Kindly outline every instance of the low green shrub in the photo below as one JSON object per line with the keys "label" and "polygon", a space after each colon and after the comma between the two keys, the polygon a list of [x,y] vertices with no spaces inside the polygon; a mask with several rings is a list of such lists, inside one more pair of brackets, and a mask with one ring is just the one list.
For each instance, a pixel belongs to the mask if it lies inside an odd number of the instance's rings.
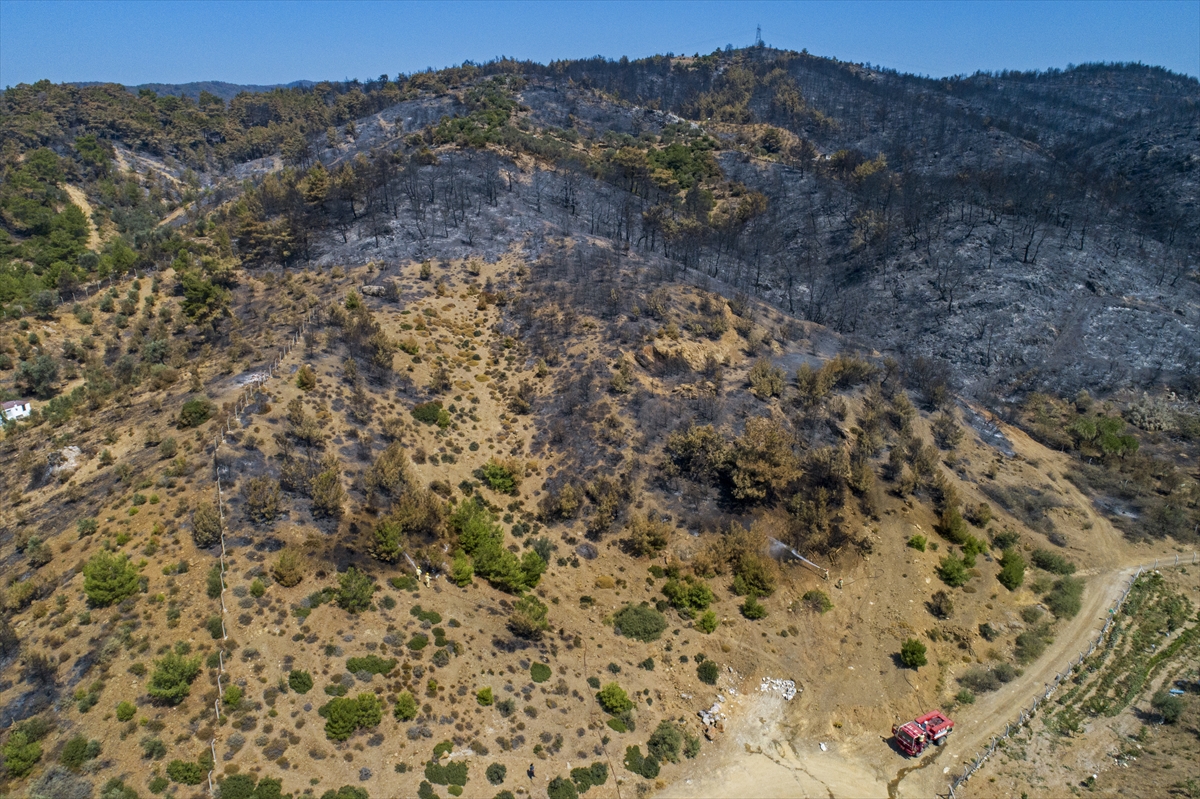
{"label": "low green shrub", "polygon": [[468,779],[468,764],[461,761],[451,761],[443,765],[434,759],[426,763],[424,771],[425,776],[432,784],[465,786]]}
{"label": "low green shrub", "polygon": [[1055,581],[1050,591],[1045,597],[1046,605],[1057,618],[1072,618],[1080,612],[1082,596],[1085,582],[1081,577],[1065,576]]}
{"label": "low green shrub", "polygon": [[660,762],[678,762],[683,743],[683,734],[678,726],[663,719],[647,741],[647,748],[650,754]]}
{"label": "low green shrub", "polygon": [[[344,785],[335,790],[331,789],[321,795],[320,799],[370,799],[368,792],[362,788],[346,785]],[[428,787],[428,783],[423,782],[422,786]],[[426,799],[423,795],[420,799]]]}
{"label": "low green shrub", "polygon": [[557,775],[547,784],[547,793],[548,799],[578,799],[578,792],[574,783],[570,780]]}
{"label": "low green shrub", "polygon": [[654,779],[659,775],[660,767],[658,759],[652,755],[644,756],[637,745],[627,747],[623,762],[626,769],[647,779]]}
{"label": "low green shrub", "polygon": [[417,405],[412,409],[412,416],[418,421],[428,424],[435,424],[441,428],[447,428],[451,423],[451,418],[449,414],[443,407],[440,401],[435,400]]}
{"label": "low green shrub", "polygon": [[160,660],[155,661],[155,670],[151,676],[147,690],[150,696],[167,704],[174,705],[178,704],[189,695],[191,684],[201,672],[201,658],[197,656],[193,658],[184,657],[175,651],[171,651]]}
{"label": "low green shrub", "polygon": [[206,583],[206,593],[210,599],[216,599],[220,597],[223,586],[222,573],[220,565],[218,564],[211,567],[208,573]]}
{"label": "low green shrub", "polygon": [[826,593],[817,589],[806,591],[802,598],[805,603],[814,611],[822,614],[833,608],[832,601]]}
{"label": "low green shrub", "polygon": [[1035,549],[1031,554],[1031,562],[1038,568],[1059,575],[1072,575],[1076,570],[1076,566],[1061,554],[1043,549]]}
{"label": "low green shrub", "polygon": [[410,610],[410,615],[423,622],[427,622],[433,625],[440,624],[443,618],[436,612],[423,610],[420,605],[414,605]]}
{"label": "low green shrub", "polygon": [[996,549],[1003,550],[1016,548],[1020,541],[1020,534],[1015,531],[1006,528],[1006,529],[992,536],[992,544]]}
{"label": "low green shrub", "polygon": [[520,483],[520,477],[512,468],[492,458],[481,468],[480,475],[492,490],[506,494],[515,494]]}
{"label": "low green shrub", "polygon": [[303,670],[291,670],[288,676],[288,684],[291,689],[299,694],[305,694],[313,688],[313,680],[310,672]]}
{"label": "low green shrub", "polygon": [[382,718],[382,705],[378,697],[372,693],[361,693],[355,698],[333,698],[318,710],[319,715],[326,719],[325,731],[328,738],[334,741],[344,741],[357,729],[377,726]]}
{"label": "low green shrub", "polygon": [[167,750],[165,743],[159,738],[147,736],[141,739],[140,744],[142,751],[143,757],[147,759],[159,760],[166,756]]}
{"label": "low green shrub", "polygon": [[415,718],[418,714],[418,709],[416,701],[411,692],[403,691],[396,695],[396,700],[393,711],[394,717],[400,721],[409,721]]}
{"label": "low green shrub", "polygon": [[215,640],[224,638],[224,629],[221,617],[217,615],[209,616],[205,626],[211,637]]}
{"label": "low green shrub", "polygon": [[952,553],[942,558],[936,570],[939,577],[946,585],[953,587],[960,587],[966,584],[971,578],[964,560]]}
{"label": "low green shrub", "polygon": [[390,673],[396,666],[398,662],[396,659],[385,659],[372,654],[366,656],[347,659],[347,670],[354,675],[364,671],[384,676]]}
{"label": "low green shrub", "polygon": [[485,770],[485,775],[491,785],[500,785],[505,781],[507,772],[506,766],[500,763],[493,763]]}
{"label": "low green shrub", "polygon": [[216,405],[205,397],[198,397],[187,401],[182,406],[179,417],[179,426],[183,428],[191,428],[198,427],[209,419],[216,411]]}
{"label": "low green shrub", "polygon": [[352,565],[347,571],[339,575],[338,579],[339,583],[335,596],[338,606],[351,613],[356,613],[367,610],[370,606],[375,587],[373,579]]}
{"label": "low green shrub", "polygon": [[222,698],[225,705],[232,707],[237,707],[243,696],[243,692],[241,688],[235,684],[226,685]]}
{"label": "low green shrub", "polygon": [[613,616],[615,633],[644,642],[650,642],[658,639],[668,626],[665,616],[644,602],[638,605],[628,604]]}
{"label": "low green shrub", "polygon": [[84,579],[84,590],[90,604],[96,607],[105,607],[117,603],[139,592],[140,586],[138,571],[129,561],[128,557],[101,551],[94,555],[83,567]]}
{"label": "low green shrub", "polygon": [[661,590],[675,609],[685,618],[690,618],[698,611],[706,611],[714,599],[712,591],[705,582],[691,575],[683,575],[682,577],[668,579]]}
{"label": "low green shrub", "polygon": [[1014,655],[1019,663],[1026,664],[1033,662],[1044,652],[1047,645],[1052,639],[1049,624],[1042,624],[1022,632],[1015,638]]}
{"label": "low green shrub", "polygon": [[65,744],[59,756],[60,764],[73,771],[77,771],[88,761],[97,758],[101,751],[101,745],[99,741],[95,740],[90,741],[82,735],[75,735]]}
{"label": "low green shrub", "polygon": [[901,649],[900,658],[904,666],[915,670],[927,664],[927,649],[925,645],[916,639],[910,638],[903,642]]}
{"label": "low green shrub", "polygon": [[749,620],[759,620],[766,617],[768,614],[766,607],[752,596],[748,596],[740,607],[740,611],[745,618]]}
{"label": "low green shrub", "polygon": [[1010,591],[1014,591],[1023,583],[1026,565],[1023,557],[1014,549],[1007,549],[1003,551],[999,564],[1001,568],[997,578],[1000,583]]}
{"label": "low green shrub", "polygon": [[402,575],[402,576],[390,578],[389,583],[397,590],[411,591],[415,592],[420,588],[419,583],[415,577],[410,575]]}
{"label": "low green shrub", "polygon": [[611,715],[618,715],[633,708],[633,702],[629,698],[627,693],[615,681],[606,685],[597,693],[597,698],[602,708]]}
{"label": "low green shrub", "polygon": [[958,683],[975,694],[991,692],[997,690],[1005,684],[1020,676],[1021,672],[1010,664],[1002,662],[993,668],[973,667],[958,678]]}
{"label": "low green shrub", "polygon": [[1178,722],[1182,715],[1185,706],[1183,701],[1180,697],[1172,695],[1165,689],[1160,689],[1153,696],[1151,700],[1151,706],[1160,716],[1165,724],[1174,724]]}
{"label": "low green shrub", "polygon": [[167,775],[172,781],[186,785],[198,785],[205,781],[206,773],[197,762],[176,759],[169,762],[166,769]]}

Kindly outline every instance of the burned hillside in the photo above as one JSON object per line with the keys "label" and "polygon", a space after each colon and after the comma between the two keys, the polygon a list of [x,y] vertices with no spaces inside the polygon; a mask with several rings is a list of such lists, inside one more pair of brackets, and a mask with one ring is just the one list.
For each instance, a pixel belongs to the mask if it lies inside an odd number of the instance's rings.
{"label": "burned hillside", "polygon": [[699,763],[812,746],[861,779],[849,793],[929,793],[933,777],[880,744],[880,731],[919,704],[954,712],[973,743],[1060,670],[1136,565],[1195,546],[1200,509],[1195,181],[1196,81],[1142,66],[1114,65],[936,81],[762,47],[630,62],[491,63],[398,77],[193,100],[107,86],[23,86],[5,91],[2,128],[0,391],[33,401],[31,415],[5,423],[0,448],[0,721],[0,791],[22,796],[201,796],[211,780],[222,796],[575,796],[683,791]]}

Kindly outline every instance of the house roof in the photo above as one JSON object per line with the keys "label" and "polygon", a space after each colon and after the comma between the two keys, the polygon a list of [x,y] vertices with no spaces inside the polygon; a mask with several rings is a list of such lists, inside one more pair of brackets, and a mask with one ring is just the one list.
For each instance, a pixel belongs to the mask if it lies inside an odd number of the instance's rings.
{"label": "house roof", "polygon": [[12,408],[29,404],[29,400],[11,400],[3,402],[0,406],[4,411]]}

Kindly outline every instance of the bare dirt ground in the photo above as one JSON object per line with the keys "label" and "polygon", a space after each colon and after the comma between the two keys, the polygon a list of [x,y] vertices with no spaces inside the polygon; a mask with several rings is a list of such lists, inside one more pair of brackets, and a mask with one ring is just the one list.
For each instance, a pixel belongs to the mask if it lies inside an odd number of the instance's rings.
{"label": "bare dirt ground", "polygon": [[1053,644],[1043,656],[1026,670],[1024,675],[1000,690],[980,697],[975,704],[957,711],[955,732],[948,744],[922,759],[919,767],[906,774],[897,785],[896,796],[907,797],[927,796],[945,791],[947,779],[961,771],[961,763],[974,757],[977,752],[986,747],[991,737],[1000,732],[1054,680],[1080,652],[1084,651],[1098,635],[1110,608],[1126,587],[1136,568],[1127,568],[1090,576],[1082,610],[1070,623],[1061,627]]}
{"label": "bare dirt ground", "polygon": [[887,744],[888,730],[863,734],[839,743],[788,737],[787,728],[795,723],[793,716],[812,711],[789,707],[776,695],[751,693],[731,705],[730,716],[737,720],[718,749],[683,771],[680,780],[658,795],[678,799],[705,797],[847,797],[870,796],[919,797],[945,793],[950,778],[961,770],[963,760],[968,760],[1039,694],[1081,649],[1085,649],[1104,623],[1107,608],[1119,597],[1135,569],[1121,569],[1091,577],[1081,613],[1062,629],[1049,650],[1019,678],[1004,688],[955,713],[956,730],[946,747],[933,749],[919,761],[910,761]]}
{"label": "bare dirt ground", "polygon": [[100,234],[92,218],[93,209],[84,192],[78,187],[65,183],[61,185],[73,204],[79,207],[87,220],[89,232],[88,243],[88,248],[92,250],[99,250],[102,243]]}
{"label": "bare dirt ground", "polygon": [[[763,621],[742,619],[727,575],[713,581],[720,627],[708,636],[676,617],[662,639],[646,645],[613,635],[604,619],[626,603],[659,600],[662,585],[647,575],[652,561],[627,556],[609,536],[595,560],[573,557],[584,530],[579,519],[534,532],[555,542],[555,565],[538,588],[556,629],[540,646],[509,650],[502,627],[511,598],[482,583],[461,590],[440,579],[413,592],[386,583],[408,569],[371,562],[366,552],[376,517],[364,507],[337,522],[310,522],[306,499],[290,499],[273,527],[254,527],[244,518],[241,480],[272,468],[285,407],[297,396],[317,415],[355,493],[368,461],[356,448],[383,448],[382,418],[401,418],[406,448],[426,451],[412,469],[422,483],[438,480],[455,487],[494,454],[528,459],[520,497],[486,495],[518,518],[537,502],[555,459],[538,448],[539,418],[510,411],[505,390],[528,378],[544,397],[554,390],[556,372],[538,379],[532,363],[501,343],[502,310],[479,300],[480,284],[501,285],[526,256],[516,249],[495,263],[435,263],[430,280],[419,279],[419,264],[359,267],[327,277],[304,275],[286,290],[299,302],[328,301],[350,287],[398,279],[402,300],[363,299],[390,339],[407,345],[395,358],[396,382],[382,390],[366,384],[373,410],[369,424],[351,423],[352,385],[325,332],[293,350],[255,408],[242,416],[220,454],[230,469],[224,505],[231,538],[227,627],[238,644],[222,678],[244,687],[247,696],[230,721],[214,729],[209,709],[217,698],[215,675],[196,683],[187,705],[165,710],[150,703],[127,669],[181,638],[205,656],[216,647],[203,623],[221,607],[203,595],[212,553],[197,553],[187,535],[189,502],[213,500],[206,433],[176,433],[194,468],[175,487],[145,486],[150,499],[135,516],[123,492],[88,512],[130,535],[128,551],[146,553],[150,594],[190,599],[181,625],[162,627],[158,600],[147,603],[143,649],[116,656],[102,711],[84,719],[66,706],[58,740],[77,730],[112,741],[104,756],[123,775],[163,768],[117,738],[141,735],[112,721],[111,708],[120,698],[137,702],[150,721],[168,725],[169,759],[193,760],[216,734],[217,775],[236,769],[285,778],[285,790],[363,783],[377,797],[413,795],[434,742],[453,738],[455,759],[472,762],[466,799],[485,799],[497,791],[481,777],[488,762],[508,766],[507,789],[540,796],[548,779],[597,760],[609,763],[613,778],[587,795],[600,799],[658,792],[667,797],[933,796],[1088,643],[1127,580],[1130,566],[1165,552],[1131,545],[1066,478],[1070,460],[1005,427],[1016,456],[1006,457],[973,436],[939,456],[966,503],[985,500],[984,488],[1036,486],[1061,502],[1049,511],[1069,557],[1089,579],[1081,613],[1057,624],[1050,648],[1013,683],[951,713],[959,725],[950,745],[920,760],[906,760],[887,743],[891,724],[947,702],[959,690],[955,679],[973,665],[1008,658],[1021,610],[1042,600],[1028,584],[1010,592],[998,585],[994,552],[981,555],[970,584],[955,592],[952,618],[936,620],[923,605],[942,585],[935,568],[950,546],[932,534],[935,516],[928,503],[879,488],[877,519],[861,518],[870,553],[809,553],[832,571],[828,583],[810,569],[788,563]],[[327,741],[316,708],[328,701],[325,688],[355,682],[353,692],[411,690],[423,706],[420,720],[400,725],[388,714],[378,729],[339,744]],[[642,745],[660,719],[702,732],[696,712],[723,695],[727,730],[692,760],[664,764],[660,778],[647,782],[621,766],[626,746]],[[378,610],[357,617],[326,604],[302,622],[294,613],[308,595],[335,582],[335,571],[352,562],[379,576]],[[286,328],[250,342],[238,336],[239,353],[204,362],[209,396],[222,406],[240,393],[238,378],[260,371],[289,333]],[[444,431],[408,418],[438,362],[447,365],[454,389],[444,394],[456,421]],[[637,729],[615,734],[594,700],[589,679],[618,680],[637,700]],[[416,604],[441,614],[448,639],[463,649],[441,666],[407,644],[425,624],[409,614]],[[646,496],[681,520],[670,551],[686,562],[703,542],[682,519],[703,517],[701,501],[686,492]],[[285,542],[307,551],[312,567],[302,584],[289,589],[268,580],[273,551]],[[142,425],[122,422],[103,445],[121,462],[147,456]],[[404,661],[388,678],[345,678],[346,659],[372,652]],[[808,331],[775,355],[789,365],[837,353]],[[33,632],[84,610],[76,576],[72,602],[60,614],[19,619],[22,633],[50,642],[51,631]],[[897,651],[909,636],[929,643],[929,663],[918,672],[898,667]],[[1053,546],[1003,508],[995,507],[995,527],[1019,530],[1024,548]],[[310,694],[276,693],[273,687],[292,668],[310,670],[316,684]],[[803,690],[792,702],[756,690],[762,677],[794,678]],[[93,632],[74,626],[78,639],[43,644],[82,663]],[[512,716],[474,701],[481,686],[520,703]],[[243,288],[284,307],[280,284],[254,277]],[[703,686],[695,673],[700,654],[720,663],[719,685]],[[584,338],[563,349],[565,370],[603,343]],[[54,543],[73,559],[86,558],[101,536],[76,540]],[[306,362],[317,374],[317,387],[306,395],[295,385],[295,370]],[[834,607],[818,614],[803,598],[812,589],[827,592]],[[730,381],[740,380],[750,359],[730,345]],[[65,312],[48,341],[84,333]],[[556,672],[546,684],[534,684],[529,665],[540,660]],[[1002,638],[985,644],[976,630],[983,621],[1005,628]],[[78,469],[77,480],[100,479],[103,470],[94,457]],[[930,537],[929,552],[904,545],[915,532]],[[95,610],[93,625],[118,622],[117,611]],[[268,579],[264,597],[247,594],[254,577]],[[638,377],[656,393],[670,390],[649,373]],[[162,568],[182,559],[191,569],[171,576]],[[537,779],[529,783],[523,770],[536,759]],[[9,682],[0,703],[25,688]],[[187,373],[167,393],[186,393]],[[66,688],[85,687],[82,670]],[[914,422],[928,436],[928,419]]]}
{"label": "bare dirt ground", "polygon": [[[804,682],[805,692],[788,704],[775,695],[754,693],[757,680],[743,686],[748,693],[730,705],[731,728],[715,750],[684,769],[679,779],[658,795],[675,799],[757,796],[770,797],[922,797],[945,794],[952,777],[1028,706],[1097,637],[1111,607],[1138,568],[1168,554],[1163,543],[1153,547],[1131,545],[1068,480],[1057,478],[1068,469],[1067,457],[1044,449],[1017,428],[1002,426],[1017,453],[1016,461],[1006,462],[997,482],[1021,483],[1049,479],[1064,507],[1056,510],[1059,527],[1072,541],[1068,548],[1090,567],[1078,573],[1088,579],[1081,610],[1073,619],[1061,621],[1046,652],[1010,684],[952,712],[957,728],[946,746],[929,750],[919,761],[907,758],[889,744],[890,725],[880,716],[893,709],[898,720],[937,705],[953,678],[944,660],[941,669],[905,673],[882,665],[878,673],[857,663],[849,652],[840,668],[819,668],[815,672],[786,674]],[[846,590],[832,593],[835,605],[854,604],[851,622],[881,630],[911,624],[925,624],[924,613],[913,614],[908,591],[872,562],[845,576]],[[918,507],[882,521],[880,535],[886,543],[894,526],[927,531],[929,525]],[[921,585],[921,556],[902,548],[899,554]],[[803,630],[828,648],[837,649],[834,631]],[[962,447],[972,461],[987,457],[986,447]],[[873,555],[875,563],[897,563],[896,556],[889,552]],[[1036,600],[1024,587],[1013,596],[1018,604]],[[883,638],[875,657],[887,652],[887,634]],[[897,682],[897,674],[909,683],[907,693]]]}
{"label": "bare dirt ground", "polygon": [[730,716],[736,719],[715,752],[709,752],[683,769],[678,781],[657,795],[668,799],[691,799],[695,797],[729,798],[754,796],[773,799],[814,796],[887,796],[886,775],[882,769],[870,762],[859,742],[829,745],[823,752],[817,742],[807,741],[791,743],[779,731],[790,709],[778,694],[749,693],[730,704]]}

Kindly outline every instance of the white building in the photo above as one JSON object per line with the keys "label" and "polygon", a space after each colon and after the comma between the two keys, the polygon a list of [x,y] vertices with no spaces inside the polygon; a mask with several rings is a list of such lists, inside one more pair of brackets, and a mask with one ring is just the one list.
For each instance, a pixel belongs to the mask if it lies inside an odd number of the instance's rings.
{"label": "white building", "polygon": [[13,421],[29,417],[31,413],[31,403],[27,400],[4,401],[0,406],[4,419]]}

